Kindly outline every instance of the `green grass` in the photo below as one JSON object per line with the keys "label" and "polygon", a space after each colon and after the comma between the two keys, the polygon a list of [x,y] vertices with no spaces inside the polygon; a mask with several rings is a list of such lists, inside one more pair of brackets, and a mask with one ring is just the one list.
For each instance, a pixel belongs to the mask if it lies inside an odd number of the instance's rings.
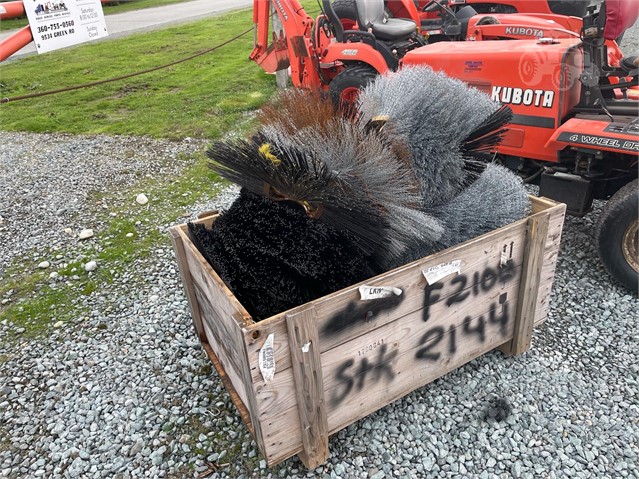
{"label": "green grass", "polygon": [[[189,0],[122,0],[107,4],[103,4],[103,11],[105,15],[130,11],[178,3],[180,3]],[[0,20],[0,31],[5,31],[20,28],[28,25],[28,21],[26,17],[20,18]]]}
{"label": "green grass", "polygon": [[[259,107],[274,91],[274,80],[247,58],[252,49],[252,34],[216,51],[167,69],[104,85],[45,97],[0,104],[0,123],[5,130],[23,130],[39,132],[98,133],[144,135],[169,138],[197,137],[214,138],[231,129],[244,114]],[[26,58],[0,66],[0,97],[9,97],[85,83],[130,73],[171,62],[217,45],[252,26],[251,11],[244,11],[156,32],[141,34]]]}
{"label": "green grass", "polygon": [[[24,336],[29,337],[38,335],[59,321],[81,320],[87,311],[74,300],[105,288],[124,272],[131,274],[136,271],[135,262],[152,258],[155,250],[160,246],[168,246],[170,241],[166,232],[155,226],[173,221],[189,211],[189,206],[204,197],[214,196],[218,188],[223,185],[208,167],[205,156],[199,153],[190,158],[182,158],[187,168],[179,178],[156,178],[147,180],[108,195],[110,204],[114,205],[109,212],[96,212],[96,220],[104,225],[82,251],[88,260],[96,259],[100,267],[89,275],[82,267],[83,261],[72,262],[63,268],[36,269],[32,261],[23,259],[15,262],[6,274],[7,280],[0,282],[0,298],[13,289],[12,300],[7,306],[0,306],[0,321],[9,320],[17,327],[25,328]],[[146,207],[131,206],[137,192],[144,190],[151,200]],[[66,258],[78,256],[77,247],[72,247],[67,251],[58,250],[46,256],[62,255]],[[55,288],[50,285],[49,274],[55,270],[65,282],[57,282]],[[96,195],[93,204],[98,203],[102,196]],[[127,233],[133,233],[133,237],[127,237]],[[75,275],[80,279],[71,279]]]}
{"label": "green grass", "polygon": [[[274,78],[263,73],[248,57],[252,49],[252,33],[244,38],[215,52],[164,70],[111,84],[39,98],[0,104],[0,128],[5,130],[86,134],[102,133],[151,136],[177,139],[187,137],[218,138],[228,132],[245,132],[252,127],[252,112],[267,100],[275,90]],[[205,196],[210,198],[223,183],[207,168],[205,156],[198,154],[192,158],[184,158],[185,169],[180,177],[148,179],[108,193],[106,199],[116,217],[101,210],[95,212],[97,221],[105,226],[84,254],[98,260],[99,268],[89,276],[78,261],[56,272],[70,283],[58,282],[55,288],[50,285],[49,274],[54,269],[38,270],[28,255],[16,259],[0,284],[0,298],[4,298],[9,290],[14,290],[9,303],[0,307],[0,322],[6,319],[25,329],[24,338],[43,334],[57,321],[81,321],[87,312],[79,299],[114,282],[122,272],[135,270],[135,262],[153,259],[153,249],[170,244],[168,235],[156,226],[178,220],[196,202]],[[170,62],[218,44],[251,27],[253,18],[249,9],[187,25],[20,59],[0,66],[0,97],[7,97],[99,80]],[[143,190],[151,200],[147,208],[132,208],[130,200]],[[60,254],[67,258],[77,256],[77,246],[66,251],[51,252],[50,257]],[[314,14],[314,0],[304,0]],[[131,239],[125,236],[130,232],[135,233]],[[145,228],[136,228],[138,220]]]}

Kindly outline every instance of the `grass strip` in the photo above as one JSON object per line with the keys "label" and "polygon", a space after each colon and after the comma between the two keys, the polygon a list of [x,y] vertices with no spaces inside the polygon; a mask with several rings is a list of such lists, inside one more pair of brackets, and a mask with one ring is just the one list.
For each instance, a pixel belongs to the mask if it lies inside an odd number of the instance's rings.
{"label": "grass strip", "polygon": [[[104,15],[108,15],[118,13],[123,13],[129,11],[151,8],[178,3],[182,3],[189,0],[122,0],[102,5]],[[6,31],[21,28],[29,24],[26,17],[19,17],[21,18],[5,19],[0,21],[0,31]]]}
{"label": "grass strip", "polygon": [[[215,138],[232,129],[242,116],[260,106],[275,90],[274,80],[247,58],[252,49],[252,34],[242,38],[216,51],[185,63],[130,79],[80,90],[0,105],[0,122],[4,130],[43,132],[62,132],[78,134],[121,134],[173,138],[195,137]],[[166,29],[77,47],[26,58],[0,66],[0,96],[6,97],[59,88],[114,77],[174,61],[219,44],[252,26],[251,11],[246,10]]]}

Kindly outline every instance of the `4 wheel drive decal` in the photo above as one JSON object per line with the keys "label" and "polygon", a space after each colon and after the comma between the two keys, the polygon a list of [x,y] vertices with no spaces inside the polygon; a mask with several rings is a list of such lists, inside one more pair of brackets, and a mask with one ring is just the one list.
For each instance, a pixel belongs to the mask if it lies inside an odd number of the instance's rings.
{"label": "4 wheel drive decal", "polygon": [[639,141],[633,141],[615,138],[606,137],[594,135],[586,135],[578,133],[564,132],[559,135],[558,140],[569,143],[601,147],[605,147],[616,150],[632,152],[639,152]]}

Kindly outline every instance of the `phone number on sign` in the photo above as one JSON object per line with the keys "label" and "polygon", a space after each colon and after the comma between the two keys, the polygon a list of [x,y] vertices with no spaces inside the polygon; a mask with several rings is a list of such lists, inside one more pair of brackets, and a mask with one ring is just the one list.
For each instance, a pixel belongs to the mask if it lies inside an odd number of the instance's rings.
{"label": "phone number on sign", "polygon": [[72,20],[68,20],[70,21],[66,21],[58,23],[53,23],[48,25],[38,26],[38,33],[43,33],[45,32],[58,30],[60,29],[69,27],[74,26],[74,21]]}

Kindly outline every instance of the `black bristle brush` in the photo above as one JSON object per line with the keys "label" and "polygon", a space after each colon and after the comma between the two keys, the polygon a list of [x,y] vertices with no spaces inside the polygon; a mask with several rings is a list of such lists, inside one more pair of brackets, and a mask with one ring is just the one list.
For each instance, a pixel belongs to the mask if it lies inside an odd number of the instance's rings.
{"label": "black bristle brush", "polygon": [[210,230],[199,224],[188,223],[189,231],[200,250],[234,294],[256,321],[264,319],[378,274],[361,250],[347,233],[340,232],[309,217],[303,207],[290,201],[275,201],[242,188],[239,196],[230,208],[217,219]]}

